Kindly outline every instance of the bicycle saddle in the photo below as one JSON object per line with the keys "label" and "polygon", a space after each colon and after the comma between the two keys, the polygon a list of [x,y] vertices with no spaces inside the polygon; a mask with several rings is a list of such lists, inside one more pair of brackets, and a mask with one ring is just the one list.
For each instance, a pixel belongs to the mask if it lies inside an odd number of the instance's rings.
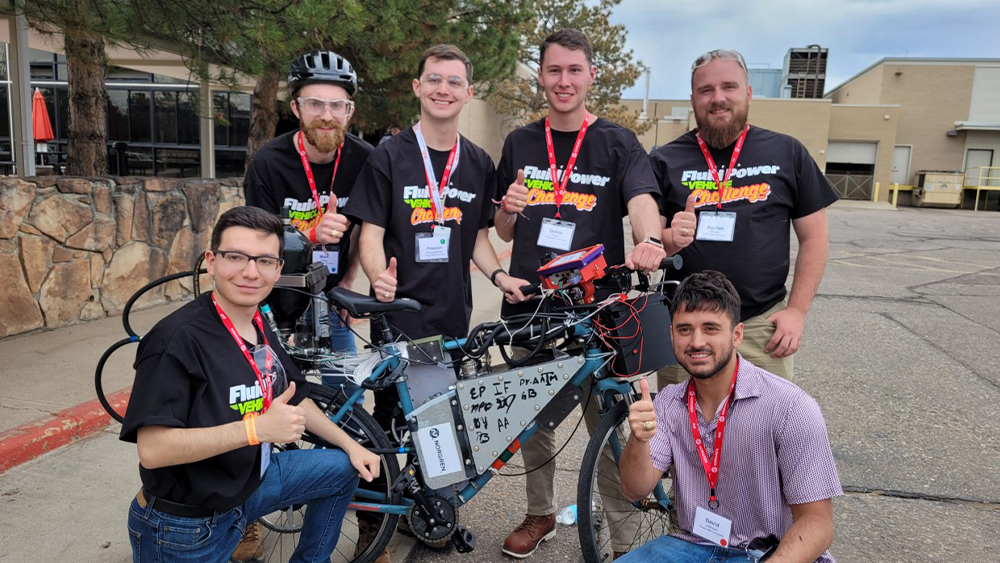
{"label": "bicycle saddle", "polygon": [[357,317],[375,313],[381,313],[397,311],[405,311],[422,312],[422,305],[413,299],[405,298],[398,298],[390,302],[382,302],[373,297],[360,294],[340,287],[336,287],[327,292],[327,297],[334,305],[347,311],[353,316]]}

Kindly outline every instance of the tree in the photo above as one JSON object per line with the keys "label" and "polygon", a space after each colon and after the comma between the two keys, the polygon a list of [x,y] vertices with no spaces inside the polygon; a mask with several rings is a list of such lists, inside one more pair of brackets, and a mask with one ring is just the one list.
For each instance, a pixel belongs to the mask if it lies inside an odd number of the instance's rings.
{"label": "tree", "polygon": [[[530,16],[534,0],[518,0],[500,3],[482,0],[169,0],[147,9],[142,23],[149,33],[176,41],[191,70],[200,78],[234,83],[240,75],[256,79],[247,159],[274,136],[280,84],[293,57],[312,49],[330,49],[348,58],[359,73],[359,91],[355,99],[357,108],[352,124],[362,130],[375,130],[410,121],[416,113],[410,86],[422,50],[436,43],[457,43],[475,61],[475,80],[494,80],[512,71],[518,54],[520,32]],[[137,8],[145,0],[130,0]],[[234,11],[243,17],[229,17]]]}
{"label": "tree", "polygon": [[67,163],[66,173],[70,175],[104,175],[107,169],[107,135],[106,128],[107,94],[104,81],[106,73],[105,42],[118,42],[128,35],[127,20],[113,2],[101,0],[15,0],[0,7],[0,12],[8,14],[23,14],[33,28],[43,33],[63,32],[64,38],[64,50],[67,61],[69,104]]}
{"label": "tree", "polygon": [[612,10],[622,0],[600,0],[594,6],[583,0],[535,0],[534,20],[524,38],[519,59],[521,66],[518,73],[495,85],[487,99],[500,114],[508,116],[508,126],[517,127],[545,116],[548,106],[544,94],[537,82],[539,59],[539,47],[544,39],[553,32],[565,28],[574,28],[587,35],[592,44],[594,65],[597,69],[596,79],[588,94],[587,107],[593,113],[620,124],[640,134],[652,127],[652,122],[639,120],[639,111],[628,110],[620,105],[621,93],[625,88],[632,86],[643,71],[642,63],[633,59],[633,51],[625,46],[627,32],[623,25],[614,25],[608,20]]}

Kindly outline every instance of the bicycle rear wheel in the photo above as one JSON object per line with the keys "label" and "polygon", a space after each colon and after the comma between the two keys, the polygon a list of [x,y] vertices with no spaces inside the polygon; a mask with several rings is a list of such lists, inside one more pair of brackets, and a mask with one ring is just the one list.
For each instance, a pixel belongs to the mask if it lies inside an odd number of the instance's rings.
{"label": "bicycle rear wheel", "polygon": [[[371,563],[387,546],[396,528],[398,516],[366,512],[368,542],[359,547],[360,532],[357,515],[360,511],[350,508],[341,526],[340,539],[331,557],[332,563]],[[289,507],[263,517],[259,520],[265,529],[265,551],[263,560],[269,563],[278,563],[288,560],[298,543],[303,518],[308,505]],[[385,434],[371,416],[359,406],[346,415],[339,426],[365,448],[383,450],[392,448]],[[400,495],[392,495],[391,486],[400,472],[396,454],[380,454],[382,472],[386,477],[380,487],[361,480],[355,501],[370,503],[375,496],[384,496],[383,504],[395,504],[400,502]],[[344,397],[324,387],[313,384],[309,397],[330,417],[343,405]],[[326,447],[308,434],[303,437],[301,448]]]}
{"label": "bicycle rear wheel", "polygon": [[593,432],[584,455],[578,487],[578,532],[585,563],[611,562],[615,551],[629,551],[670,532],[670,517],[666,497],[661,488],[642,501],[632,503],[625,498],[620,488],[618,473],[618,462],[630,432],[628,421],[628,402],[620,401],[603,417],[600,426]]}

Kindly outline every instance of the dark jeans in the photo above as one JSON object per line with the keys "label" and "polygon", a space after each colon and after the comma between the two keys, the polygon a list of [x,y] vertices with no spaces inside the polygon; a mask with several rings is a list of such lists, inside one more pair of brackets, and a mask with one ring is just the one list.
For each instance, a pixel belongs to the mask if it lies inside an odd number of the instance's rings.
{"label": "dark jeans", "polygon": [[142,508],[134,498],[129,511],[128,528],[134,563],[209,562],[226,562],[242,538],[248,524],[262,516],[295,504],[307,504],[299,543],[289,562],[328,562],[340,536],[340,527],[358,483],[358,475],[345,452],[339,449],[289,450],[274,454],[262,484],[243,504],[228,511],[201,518],[178,517],[153,509],[149,504]]}

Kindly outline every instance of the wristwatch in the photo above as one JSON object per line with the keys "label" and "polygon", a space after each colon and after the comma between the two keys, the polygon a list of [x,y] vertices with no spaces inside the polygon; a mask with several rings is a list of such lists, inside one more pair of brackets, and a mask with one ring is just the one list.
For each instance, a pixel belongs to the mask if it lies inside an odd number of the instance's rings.
{"label": "wristwatch", "polygon": [[648,237],[639,243],[648,243],[653,245],[661,249],[664,248],[661,240],[657,238],[653,237]]}

